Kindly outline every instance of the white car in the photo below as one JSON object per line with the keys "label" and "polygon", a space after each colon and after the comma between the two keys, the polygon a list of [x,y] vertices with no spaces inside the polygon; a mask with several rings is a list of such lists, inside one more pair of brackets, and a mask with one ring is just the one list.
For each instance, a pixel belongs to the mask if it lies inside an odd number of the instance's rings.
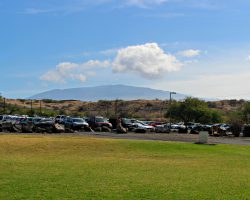
{"label": "white car", "polygon": [[155,127],[145,124],[139,121],[137,121],[132,124],[132,125],[136,133],[137,132],[145,132],[143,131],[147,132],[151,132],[155,131]]}
{"label": "white car", "polygon": [[68,118],[64,115],[59,115],[55,117],[55,122],[58,123],[64,124],[62,123],[64,123],[66,118]]}

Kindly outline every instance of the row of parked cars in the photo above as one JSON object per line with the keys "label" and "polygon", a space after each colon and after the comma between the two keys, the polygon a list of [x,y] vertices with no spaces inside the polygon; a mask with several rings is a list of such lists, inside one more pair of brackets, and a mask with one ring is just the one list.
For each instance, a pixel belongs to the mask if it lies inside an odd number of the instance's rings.
{"label": "row of parked cars", "polygon": [[[135,119],[124,118],[120,118],[118,123],[118,119],[108,119],[104,117],[99,116],[85,117],[74,117],[62,115],[56,116],[55,118],[51,118],[36,116],[37,117],[4,115],[0,115],[0,131],[19,132],[36,132],[55,133],[80,131],[97,131],[110,132],[113,130],[118,130],[120,125],[124,128],[125,132],[131,132],[144,133],[148,132],[165,133],[175,132],[182,133],[198,134],[201,131],[208,131],[210,135],[217,136],[222,136],[232,134],[233,131],[231,126],[227,124],[212,124],[204,125],[197,123],[168,123],[152,121],[142,121]],[[245,125],[242,131],[244,136],[250,136],[250,126]]]}
{"label": "row of parked cars", "polygon": [[102,128],[101,132],[102,130],[110,131],[112,128],[112,124],[108,122],[108,120],[103,117],[93,117],[85,118],[81,117],[59,116],[52,118],[41,117],[39,116],[34,117],[24,116],[20,116],[2,115],[0,118],[0,131],[5,131],[28,132],[49,132],[47,133],[56,132],[61,132],[84,131],[92,131],[98,128]]}
{"label": "row of parked cars", "polygon": [[[60,132],[85,131],[101,131],[110,132],[117,129],[117,119],[108,119],[104,117],[99,116],[85,117],[75,117],[60,115],[54,118],[50,118],[37,116],[35,117],[23,116],[1,115],[0,118],[0,131],[19,132],[46,132],[50,133],[55,132],[55,133]],[[140,133],[147,132],[154,132],[158,130],[159,122],[150,122],[137,120],[135,119],[121,118],[121,124],[127,131],[142,132]]]}

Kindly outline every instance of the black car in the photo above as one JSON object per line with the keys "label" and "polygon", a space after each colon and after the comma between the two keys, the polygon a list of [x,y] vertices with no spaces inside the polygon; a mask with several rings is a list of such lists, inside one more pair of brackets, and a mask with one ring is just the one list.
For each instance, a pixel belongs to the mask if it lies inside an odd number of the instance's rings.
{"label": "black car", "polygon": [[133,128],[133,120],[131,119],[126,118],[122,118],[121,122],[122,120],[122,125],[123,127],[128,129],[129,131],[133,130],[134,126]]}

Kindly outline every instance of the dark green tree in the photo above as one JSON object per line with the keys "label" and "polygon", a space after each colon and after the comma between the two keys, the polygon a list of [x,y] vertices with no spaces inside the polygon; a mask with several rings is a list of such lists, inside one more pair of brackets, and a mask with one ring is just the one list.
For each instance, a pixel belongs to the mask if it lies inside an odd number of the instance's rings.
{"label": "dark green tree", "polygon": [[242,113],[242,118],[245,123],[250,123],[250,102],[248,102],[244,105]]}
{"label": "dark green tree", "polygon": [[208,104],[204,101],[194,98],[188,97],[190,98],[186,98],[183,102],[175,102],[171,105],[166,114],[166,117],[170,117],[177,121],[189,122],[208,123],[217,123],[222,121],[222,117],[220,112],[208,108]]}

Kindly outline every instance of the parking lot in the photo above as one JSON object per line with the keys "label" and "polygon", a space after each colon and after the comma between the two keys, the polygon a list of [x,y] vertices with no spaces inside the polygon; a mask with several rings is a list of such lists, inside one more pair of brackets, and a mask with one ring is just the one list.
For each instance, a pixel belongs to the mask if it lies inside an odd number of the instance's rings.
{"label": "parking lot", "polygon": [[[146,134],[132,133],[122,134],[118,134],[99,132],[101,133],[84,133],[82,134],[78,133],[78,135],[92,135],[95,137],[110,138],[119,139],[123,139],[144,140],[150,140],[165,141],[186,142],[190,143],[194,143],[198,142],[199,138],[199,135],[185,134],[172,133],[168,134],[161,133],[161,134],[154,133]],[[243,145],[250,146],[250,138],[240,137],[233,137],[228,136],[224,137],[217,137],[209,136],[208,139],[208,144],[230,144]]]}
{"label": "parking lot", "polygon": [[[199,139],[199,135],[188,134],[170,133],[167,134],[163,133],[143,133],[145,134],[138,133],[134,133],[130,132],[126,134],[120,134],[104,132],[76,132],[74,133],[62,133],[58,134],[45,133],[41,134],[31,133],[18,133],[19,136],[20,134],[25,135],[29,134],[42,136],[48,134],[53,135],[58,137],[62,136],[75,137],[87,137],[106,138],[119,139],[140,140],[164,141],[182,142],[193,143],[197,143]],[[208,136],[208,145],[225,144],[232,144],[239,145],[250,146],[250,138],[244,137],[235,137],[231,136],[219,137]],[[12,134],[10,135],[17,134],[17,133],[0,133],[0,135]]]}
{"label": "parking lot", "polygon": [[54,118],[19,116],[2,115],[0,119],[0,134],[37,134],[44,135],[51,134],[75,136],[85,136],[120,139],[147,140],[171,141],[195,143],[199,143],[199,133],[204,131],[208,133],[208,144],[227,144],[250,145],[250,139],[249,134],[250,130],[250,126],[244,126],[244,128],[240,127],[236,130],[238,134],[233,134],[234,127],[226,124],[204,125],[193,123],[189,123],[185,125],[181,123],[172,124],[152,121],[142,121],[134,119],[123,118],[117,119],[109,119],[100,116],[84,118],[82,117],[73,117],[60,115]]}

